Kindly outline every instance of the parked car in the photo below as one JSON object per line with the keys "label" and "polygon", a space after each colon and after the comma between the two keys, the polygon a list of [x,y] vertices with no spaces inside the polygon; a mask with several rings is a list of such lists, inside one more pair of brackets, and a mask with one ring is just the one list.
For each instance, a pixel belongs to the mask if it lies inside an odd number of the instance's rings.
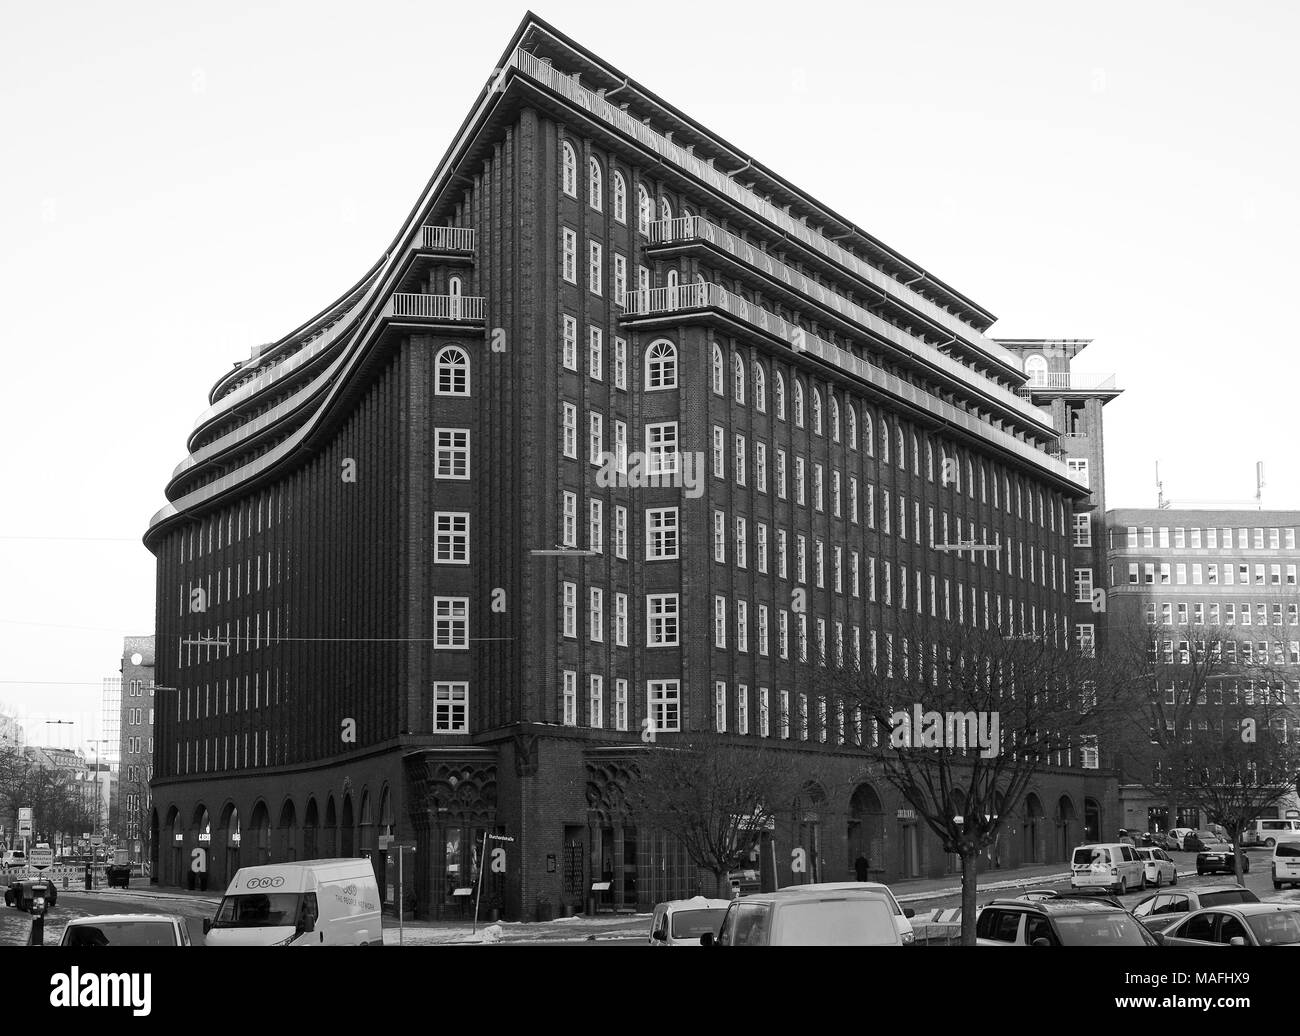
{"label": "parked car", "polygon": [[4,894],[5,905],[24,911],[30,911],[33,900],[43,896],[48,907],[53,908],[57,901],[57,890],[53,881],[46,879],[19,878],[11,882]]}
{"label": "parked car", "polygon": [[652,916],[648,940],[651,945],[662,946],[700,945],[700,937],[707,931],[716,936],[731,901],[726,899],[710,899],[700,895],[691,899],[671,901],[657,904]]}
{"label": "parked car", "polygon": [[1071,889],[1094,887],[1108,888],[1121,896],[1131,889],[1146,889],[1144,862],[1138,858],[1135,847],[1121,843],[1092,843],[1077,847],[1072,855],[1071,878]]}
{"label": "parked car", "polygon": [[0,860],[0,866],[9,867],[19,867],[26,866],[26,853],[22,850],[6,850]]}
{"label": "parked car", "polygon": [[889,899],[894,922],[905,945],[913,945],[915,941],[915,933],[910,919],[915,916],[915,910],[911,908],[903,908],[887,885],[874,882],[829,882],[787,886],[779,891],[783,892],[807,890],[828,891],[853,890],[865,890],[881,893]]}
{"label": "parked car", "polygon": [[1290,819],[1257,819],[1241,832],[1240,839],[1242,846],[1263,846],[1271,849],[1281,840],[1300,842],[1300,820]]}
{"label": "parked car", "polygon": [[976,925],[976,946],[1151,946],[1157,944],[1150,933],[1124,909],[1100,898],[1065,897],[1056,899],[1045,898],[1035,902],[1018,899],[993,901],[980,912]]}
{"label": "parked car", "polygon": [[125,850],[115,850],[112,862],[105,867],[105,882],[110,887],[119,886],[123,888],[128,888],[132,870],[129,851]]}
{"label": "parked car", "polygon": [[59,945],[63,947],[114,946],[139,947],[172,946],[188,946],[192,945],[184,918],[177,915],[153,914],[92,915],[71,920],[65,928]]}
{"label": "parked car", "polygon": [[1300,837],[1295,841],[1275,841],[1271,863],[1272,884],[1275,890],[1282,888],[1283,884],[1289,884],[1293,887],[1300,884]]}
{"label": "parked car", "polygon": [[816,891],[794,890],[753,895],[732,901],[716,938],[709,932],[701,936],[701,944],[707,946],[903,946],[902,939],[894,922],[890,897],[876,891],[846,889]]}
{"label": "parked car", "polygon": [[1240,885],[1221,886],[1182,887],[1176,892],[1171,891],[1156,893],[1141,900],[1132,908],[1132,914],[1152,932],[1163,931],[1193,911],[1206,908],[1243,903],[1259,903],[1259,897],[1252,891]]}
{"label": "parked car", "polygon": [[1174,828],[1166,832],[1164,849],[1172,851],[1183,851],[1187,849],[1186,840],[1188,836],[1195,834],[1195,829],[1189,828]]}
{"label": "parked car", "polygon": [[1108,891],[1102,888],[1082,888],[1065,891],[1047,888],[1029,890],[1015,898],[1033,902],[1045,900],[1098,900],[1122,908],[1122,904],[1118,898]]}
{"label": "parked car", "polygon": [[1144,864],[1146,884],[1159,888],[1165,884],[1176,885],[1178,878],[1176,865],[1164,850],[1159,848],[1139,848],[1135,851]]}
{"label": "parked car", "polygon": [[[1236,859],[1233,845],[1213,836],[1205,838],[1204,833],[1200,836],[1201,848],[1197,854],[1196,863],[1197,875],[1214,873],[1236,873]],[[1249,857],[1243,855],[1242,867],[1243,873],[1249,873],[1250,867]]]}
{"label": "parked car", "polygon": [[1253,946],[1300,945],[1300,905],[1256,902],[1198,910],[1155,936],[1163,946],[1196,946],[1219,945]]}

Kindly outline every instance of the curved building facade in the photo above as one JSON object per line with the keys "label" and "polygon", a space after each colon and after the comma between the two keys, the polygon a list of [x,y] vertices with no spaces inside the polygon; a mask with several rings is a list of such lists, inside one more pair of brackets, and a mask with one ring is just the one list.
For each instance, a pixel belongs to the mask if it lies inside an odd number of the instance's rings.
{"label": "curved building facade", "polygon": [[[863,849],[886,878],[946,872],[953,864],[885,786],[866,781],[860,730],[838,710],[802,703],[812,666],[868,664],[905,601],[944,595],[947,620],[1006,624],[1012,632],[1070,636],[1072,509],[1088,495],[1066,463],[1053,419],[1031,398],[1021,357],[988,336],[993,315],[531,15],[525,18],[390,249],[345,297],[218,379],[144,539],[157,558],[158,601],[153,840],[160,882],[186,884],[197,860],[218,888],[240,864],[366,852],[389,883],[396,844],[415,846],[404,863],[419,916],[455,916],[477,876],[484,833],[508,836],[505,873],[492,872],[483,897],[509,916],[530,916],[538,899],[582,907],[594,882],[611,881],[604,901],[626,909],[694,891],[696,877],[677,847],[635,823],[622,798],[649,720],[664,743],[695,729],[781,741],[843,778],[819,803],[815,855],[826,878],[844,878]],[[1000,863],[1063,858],[1089,822],[1104,828],[1114,807],[1113,778],[1065,761],[1042,775]],[[1000,544],[995,557],[933,550],[932,543],[965,538]],[[807,611],[791,611],[794,588],[807,590]],[[767,720],[789,699],[790,723]]]}

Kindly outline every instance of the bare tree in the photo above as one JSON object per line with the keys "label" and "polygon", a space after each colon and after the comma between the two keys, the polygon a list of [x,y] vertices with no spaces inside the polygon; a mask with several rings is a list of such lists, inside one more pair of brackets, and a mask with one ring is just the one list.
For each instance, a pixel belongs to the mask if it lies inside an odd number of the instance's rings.
{"label": "bare tree", "polygon": [[639,820],[676,838],[695,866],[713,875],[719,894],[728,887],[728,874],[747,866],[763,832],[774,827],[780,818],[790,815],[809,782],[816,780],[816,760],[810,755],[712,733],[693,733],[673,743],[662,743],[637,761],[638,778],[628,792],[628,803]]}
{"label": "bare tree", "polygon": [[1067,646],[1059,635],[1011,636],[1001,631],[917,618],[884,635],[879,658],[866,658],[861,666],[827,667],[812,678],[815,691],[853,712],[855,732],[866,726],[861,746],[876,756],[883,779],[896,789],[941,842],[944,851],[960,857],[962,873],[962,944],[974,945],[978,858],[1001,834],[1008,818],[1018,809],[1035,775],[1047,766],[1095,763],[1099,737],[1107,736],[1125,707],[1126,683],[1089,647]]}

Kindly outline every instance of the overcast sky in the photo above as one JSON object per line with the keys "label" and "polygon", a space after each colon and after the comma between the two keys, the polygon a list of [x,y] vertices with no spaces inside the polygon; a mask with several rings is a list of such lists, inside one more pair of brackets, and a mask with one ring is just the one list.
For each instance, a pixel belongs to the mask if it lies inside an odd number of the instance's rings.
{"label": "overcast sky", "polygon": [[[1154,463],[1174,503],[1253,499],[1255,460],[1266,463],[1265,506],[1300,508],[1294,309],[1300,272],[1298,9],[1295,4],[917,2],[663,3],[619,10],[609,3],[545,3],[536,12],[699,121],[1000,316],[994,335],[1094,338],[1075,369],[1116,373],[1127,392],[1106,408],[1107,488],[1110,506],[1155,506]],[[93,2],[11,5],[0,51],[0,299],[6,364],[0,459],[0,699],[20,715],[32,742],[79,746],[99,736],[100,680],[116,672],[123,635],[153,632],[154,559],[139,541],[213,381],[257,343],[278,339],[345,291],[386,249],[524,13],[523,7],[381,0],[295,3]]]}

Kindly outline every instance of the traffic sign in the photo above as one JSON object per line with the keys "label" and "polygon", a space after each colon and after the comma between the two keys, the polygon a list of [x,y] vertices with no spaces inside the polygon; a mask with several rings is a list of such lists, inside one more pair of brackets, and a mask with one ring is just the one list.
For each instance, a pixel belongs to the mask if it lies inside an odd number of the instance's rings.
{"label": "traffic sign", "polygon": [[104,837],[101,835],[92,835],[90,838],[90,843],[92,847],[97,847],[102,845],[104,841]]}
{"label": "traffic sign", "polygon": [[31,867],[40,870],[53,866],[54,858],[53,850],[49,848],[36,848],[29,851],[28,856],[28,862]]}
{"label": "traffic sign", "polygon": [[24,838],[31,838],[33,835],[33,824],[32,809],[29,807],[22,807],[18,809],[17,830],[17,837],[21,839]]}

